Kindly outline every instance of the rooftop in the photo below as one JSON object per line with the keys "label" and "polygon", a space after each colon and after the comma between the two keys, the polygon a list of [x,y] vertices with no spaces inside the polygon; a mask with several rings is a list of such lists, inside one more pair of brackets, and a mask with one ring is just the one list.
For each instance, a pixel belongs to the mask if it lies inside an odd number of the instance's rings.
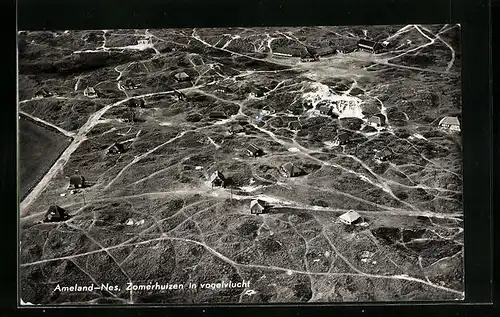
{"label": "rooftop", "polygon": [[340,218],[347,221],[347,222],[351,223],[355,221],[361,217],[360,214],[354,211],[349,211],[343,214],[338,218]]}
{"label": "rooftop", "polygon": [[439,125],[460,125],[460,123],[457,117],[444,117],[439,123]]}

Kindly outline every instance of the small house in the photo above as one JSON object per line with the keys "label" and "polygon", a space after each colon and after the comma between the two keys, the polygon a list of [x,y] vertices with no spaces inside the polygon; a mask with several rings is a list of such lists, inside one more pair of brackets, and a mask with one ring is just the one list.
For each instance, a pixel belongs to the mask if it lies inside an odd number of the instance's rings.
{"label": "small house", "polygon": [[74,189],[81,188],[85,187],[86,180],[85,179],[83,176],[77,174],[73,174],[75,175],[70,176],[70,187],[73,187]]}
{"label": "small house", "polygon": [[360,39],[358,42],[358,47],[360,50],[367,51],[371,53],[377,53],[384,47],[378,42],[367,39]]}
{"label": "small house", "polygon": [[141,39],[137,41],[139,45],[147,45],[151,44],[151,43],[150,39]]}
{"label": "small house", "polygon": [[224,175],[219,171],[215,171],[210,177],[210,181],[213,189],[214,185],[216,187],[224,187],[225,180],[226,180]]}
{"label": "small house", "polygon": [[261,200],[252,200],[250,203],[250,210],[251,214],[261,214],[267,211],[268,211],[269,207],[268,205],[265,201]]}
{"label": "small house", "polygon": [[376,128],[377,127],[381,127],[385,125],[385,116],[383,115],[374,115],[369,118],[367,122],[368,124],[369,125]]}
{"label": "small house", "polygon": [[382,149],[384,150],[377,151],[374,156],[375,159],[381,161],[386,161],[392,158],[393,154],[389,149]]}
{"label": "small house", "polygon": [[88,97],[89,98],[96,98],[98,96],[94,88],[89,86],[90,87],[85,88],[84,92],[84,96]]}
{"label": "small house", "polygon": [[293,177],[300,176],[300,175],[302,171],[292,163],[290,162],[288,162],[280,166],[280,170],[282,174],[286,177]]}
{"label": "small house", "polygon": [[263,153],[262,149],[258,148],[255,144],[252,143],[248,145],[246,149],[248,156],[254,157],[261,156]]}
{"label": "small house", "polygon": [[268,115],[273,114],[275,113],[275,109],[267,105],[263,107],[260,112],[263,115]]}
{"label": "small house", "polygon": [[267,89],[263,87],[258,86],[254,86],[253,88],[252,86],[252,94],[257,97],[259,97],[259,98],[264,96]]}
{"label": "small house", "polygon": [[226,119],[227,117],[227,116],[224,112],[220,111],[212,111],[211,113],[210,111],[209,117],[213,119]]}
{"label": "small house", "polygon": [[295,131],[299,131],[302,127],[300,123],[301,122],[295,121],[291,121],[293,122],[289,122],[288,127],[291,130]]}
{"label": "small house", "polygon": [[128,78],[130,79],[126,79],[122,84],[121,82],[121,87],[126,90],[131,90],[136,89],[140,87],[140,84],[137,84],[132,81],[132,79]]}
{"label": "small house", "polygon": [[53,94],[46,89],[44,88],[41,89],[35,93],[34,98],[42,98],[51,97]]}
{"label": "small house", "polygon": [[185,100],[187,99],[186,95],[182,92],[177,90],[174,91],[174,96],[179,100]]}
{"label": "small house", "polygon": [[118,142],[115,142],[113,145],[108,148],[108,152],[111,154],[119,154],[125,152],[125,149],[123,144]]}
{"label": "small house", "polygon": [[58,222],[63,221],[69,219],[69,216],[66,210],[56,205],[51,205],[53,206],[50,206],[45,215],[43,222]]}
{"label": "small house", "polygon": [[320,113],[326,115],[331,115],[333,111],[331,106],[330,108],[330,106],[326,104],[322,104],[319,108]]}
{"label": "small house", "polygon": [[460,131],[460,122],[458,118],[456,117],[447,117],[449,116],[442,118],[439,123],[439,125],[440,127],[454,131]]}
{"label": "small house", "polygon": [[182,73],[178,73],[175,75],[175,79],[180,82],[188,81],[190,80],[190,76],[186,73],[184,72],[180,72]]}
{"label": "small house", "polygon": [[133,98],[128,101],[128,106],[132,108],[138,107],[143,108],[145,104],[145,103],[144,99],[139,99]]}
{"label": "small house", "polygon": [[340,222],[341,222],[347,225],[351,225],[357,223],[361,220],[361,216],[356,212],[351,210],[345,213],[340,216],[339,217]]}
{"label": "small house", "polygon": [[120,116],[124,123],[125,122],[136,122],[137,116],[136,111],[133,109],[127,108],[129,109],[125,109],[120,115]]}
{"label": "small house", "polygon": [[335,143],[339,144],[340,145],[345,145],[349,143],[350,143],[351,139],[351,135],[349,133],[345,132],[344,133],[340,133],[335,139]]}
{"label": "small house", "polygon": [[233,124],[228,128],[228,132],[231,134],[239,133],[244,132],[245,129],[239,124]]}

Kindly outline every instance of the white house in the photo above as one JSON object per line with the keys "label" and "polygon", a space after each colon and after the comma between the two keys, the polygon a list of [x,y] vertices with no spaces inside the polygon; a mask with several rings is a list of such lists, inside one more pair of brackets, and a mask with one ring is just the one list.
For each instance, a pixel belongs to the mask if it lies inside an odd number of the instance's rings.
{"label": "white house", "polygon": [[356,212],[351,210],[339,216],[339,220],[343,223],[349,225],[351,225],[361,219],[361,216]]}
{"label": "white house", "polygon": [[440,120],[439,125],[440,127],[454,131],[460,131],[460,123],[457,117],[445,117]]}

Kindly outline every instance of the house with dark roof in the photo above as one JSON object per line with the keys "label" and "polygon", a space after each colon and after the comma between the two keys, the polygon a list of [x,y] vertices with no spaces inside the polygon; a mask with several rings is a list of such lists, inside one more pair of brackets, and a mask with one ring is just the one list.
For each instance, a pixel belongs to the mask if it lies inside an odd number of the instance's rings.
{"label": "house with dark roof", "polygon": [[226,119],[227,117],[227,116],[224,112],[220,111],[212,111],[211,113],[210,111],[209,117],[213,119]]}
{"label": "house with dark roof", "polygon": [[439,126],[443,128],[448,129],[454,131],[460,131],[460,122],[458,118],[456,117],[450,117],[449,116],[442,118],[439,122]]}
{"label": "house with dark roof", "polygon": [[380,115],[375,115],[370,117],[367,121],[367,124],[373,127],[381,127],[385,125],[385,116],[382,114],[378,114]]}
{"label": "house with dark roof", "polygon": [[72,187],[75,189],[81,188],[85,187],[86,183],[86,179],[81,175],[75,173],[74,175],[70,176],[70,182],[69,186],[70,188]]}
{"label": "house with dark roof", "polygon": [[116,142],[108,148],[108,153],[113,154],[119,154],[125,152],[125,148],[123,144],[118,142]]}
{"label": "house with dark roof", "polygon": [[347,212],[338,217],[339,221],[347,225],[351,225],[360,222],[362,219],[359,213],[351,210]]}
{"label": "house with dark roof", "polygon": [[175,79],[180,82],[187,81],[191,80],[190,79],[190,77],[187,73],[183,72],[180,72],[175,75]]}
{"label": "house with dark roof", "polygon": [[232,125],[228,128],[228,132],[231,134],[240,133],[245,131],[244,127],[237,123]]}
{"label": "house with dark roof", "polygon": [[319,110],[321,114],[327,115],[331,115],[333,111],[332,109],[333,108],[329,106],[331,105],[326,104],[322,104],[321,106],[320,104]]}
{"label": "house with dark roof", "polygon": [[134,83],[132,79],[128,78],[122,83],[120,83],[122,88],[126,90],[131,90],[136,89],[140,87],[140,84],[138,84]]}
{"label": "house with dark roof", "polygon": [[225,185],[226,178],[225,177],[220,171],[216,171],[212,173],[210,177],[210,182],[212,186],[212,188],[215,187],[224,187]]}
{"label": "house with dark roof", "polygon": [[360,39],[358,42],[358,48],[361,50],[366,51],[372,53],[378,53],[383,47],[380,43],[372,40],[366,39]]}
{"label": "house with dark roof", "polygon": [[291,121],[293,122],[289,122],[288,127],[291,130],[295,131],[299,131],[302,127],[300,123],[301,122],[295,121]]}
{"label": "house with dark roof", "polygon": [[51,205],[48,209],[44,217],[43,222],[58,222],[66,220],[70,218],[70,217],[66,210],[56,205]]}
{"label": "house with dark roof", "polygon": [[143,108],[145,104],[145,103],[144,99],[141,99],[133,98],[129,100],[127,104],[128,104],[129,107],[133,108],[138,107]]}
{"label": "house with dark roof", "polygon": [[246,147],[246,151],[248,155],[248,156],[255,157],[263,155],[263,153],[262,149],[258,148],[255,144],[251,143]]}
{"label": "house with dark roof", "polygon": [[173,94],[174,96],[178,98],[178,100],[185,100],[187,99],[186,95],[182,92],[177,90],[175,90]]}
{"label": "house with dark roof", "polygon": [[89,98],[96,98],[98,95],[94,88],[90,86],[89,86],[85,88],[84,92],[84,96],[85,96]]}
{"label": "house with dark roof", "polygon": [[137,115],[135,110],[130,108],[126,109],[120,114],[121,119],[125,122],[136,122]]}
{"label": "house with dark roof", "polygon": [[287,162],[280,166],[280,172],[286,177],[293,177],[300,176],[302,172],[302,170],[294,165],[293,163],[289,162]]}
{"label": "house with dark roof", "polygon": [[34,94],[34,98],[44,98],[53,96],[53,94],[51,92],[44,88],[43,88],[39,90]]}
{"label": "house with dark roof", "polygon": [[350,133],[344,132],[339,134],[338,134],[334,141],[336,143],[340,145],[345,145],[351,142],[351,137]]}
{"label": "house with dark roof", "polygon": [[269,205],[265,201],[258,199],[256,200],[252,200],[250,203],[250,210],[251,214],[261,214],[267,212],[269,209]]}
{"label": "house with dark roof", "polygon": [[393,152],[386,148],[376,152],[374,156],[374,159],[381,161],[386,161],[392,158],[393,156]]}

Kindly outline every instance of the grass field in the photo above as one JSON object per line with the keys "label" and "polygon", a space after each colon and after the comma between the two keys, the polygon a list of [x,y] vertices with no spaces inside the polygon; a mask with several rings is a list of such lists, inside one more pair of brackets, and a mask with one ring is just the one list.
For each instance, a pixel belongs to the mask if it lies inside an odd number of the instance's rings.
{"label": "grass field", "polygon": [[25,118],[19,119],[19,163],[20,193],[21,199],[25,197],[54,162],[69,144],[70,139],[61,134],[43,127]]}

